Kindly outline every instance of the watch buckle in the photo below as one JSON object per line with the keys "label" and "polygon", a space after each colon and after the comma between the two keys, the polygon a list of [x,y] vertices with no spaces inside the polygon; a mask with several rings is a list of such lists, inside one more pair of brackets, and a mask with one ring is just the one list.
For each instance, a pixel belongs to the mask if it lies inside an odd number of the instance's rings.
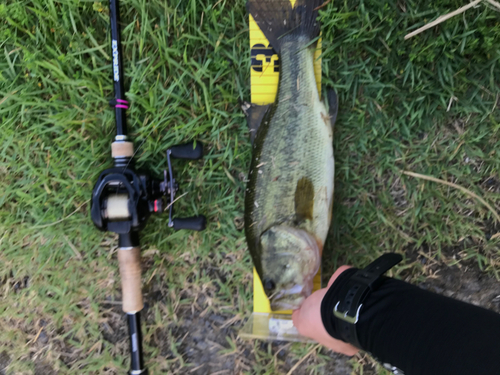
{"label": "watch buckle", "polygon": [[334,308],[334,309],[333,313],[335,317],[344,321],[351,324],[355,324],[358,323],[360,310],[363,305],[362,303],[358,308],[354,317],[348,315],[348,311],[344,312],[339,311],[338,308],[340,301],[338,301]]}

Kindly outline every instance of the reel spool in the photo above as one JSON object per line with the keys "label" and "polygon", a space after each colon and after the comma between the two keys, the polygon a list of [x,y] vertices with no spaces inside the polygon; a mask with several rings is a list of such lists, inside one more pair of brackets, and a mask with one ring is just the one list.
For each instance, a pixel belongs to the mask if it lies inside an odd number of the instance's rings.
{"label": "reel spool", "polygon": [[130,218],[130,213],[128,209],[128,194],[111,194],[107,199],[107,205],[106,209],[105,214],[109,220],[114,221],[126,220],[126,219]]}
{"label": "reel spool", "polygon": [[164,206],[169,209],[169,221],[168,225],[176,230],[185,229],[200,231],[206,228],[206,218],[202,215],[185,218],[173,218],[173,204],[175,200],[175,196],[179,188],[174,177],[170,158],[196,160],[203,157],[203,149],[201,143],[195,144],[191,142],[186,144],[175,146],[167,150],[167,159],[168,169],[164,171],[163,180],[153,178],[143,173],[139,174],[123,162],[123,156],[120,154],[119,167],[107,169],[101,173],[93,189],[91,211],[91,217],[96,227],[102,231],[110,231],[120,234],[125,234],[138,231],[143,228],[151,214],[164,212]]}

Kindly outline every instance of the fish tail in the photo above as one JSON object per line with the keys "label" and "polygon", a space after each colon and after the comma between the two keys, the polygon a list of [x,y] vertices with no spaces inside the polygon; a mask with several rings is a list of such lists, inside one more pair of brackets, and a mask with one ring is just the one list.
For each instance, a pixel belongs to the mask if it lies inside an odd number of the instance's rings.
{"label": "fish tail", "polygon": [[247,9],[254,19],[276,52],[279,54],[281,49],[281,45],[286,41],[303,39],[307,43],[318,37],[320,30],[320,24],[317,19],[318,13],[318,9],[324,0],[296,0],[293,8],[290,0],[247,0]]}

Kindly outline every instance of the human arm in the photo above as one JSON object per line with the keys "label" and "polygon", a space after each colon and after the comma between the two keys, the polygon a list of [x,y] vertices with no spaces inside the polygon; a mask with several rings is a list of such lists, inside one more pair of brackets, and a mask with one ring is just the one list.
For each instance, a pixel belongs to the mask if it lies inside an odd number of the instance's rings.
{"label": "human arm", "polygon": [[[430,292],[399,280],[384,277],[378,288],[369,294],[363,304],[356,327],[356,331],[361,348],[371,354],[382,363],[387,363],[400,369],[407,375],[441,375],[448,374],[481,375],[500,374],[500,315],[488,310]],[[319,311],[326,292],[330,287],[334,289],[329,295],[333,304],[342,289],[356,270],[352,268],[341,268],[332,277],[328,287],[317,292],[307,299],[300,309],[293,313],[294,323],[300,333],[313,338],[335,351],[350,355],[355,354],[355,349],[339,345],[342,339],[332,312],[326,319],[331,335],[328,333]],[[328,336],[336,340],[331,342]]]}

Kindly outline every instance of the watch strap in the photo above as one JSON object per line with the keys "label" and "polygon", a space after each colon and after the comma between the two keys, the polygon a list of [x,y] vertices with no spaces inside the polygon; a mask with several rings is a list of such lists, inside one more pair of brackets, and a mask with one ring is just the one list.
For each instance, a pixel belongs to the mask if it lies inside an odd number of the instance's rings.
{"label": "watch strap", "polygon": [[402,258],[401,254],[390,253],[386,253],[361,270],[357,270],[349,279],[338,295],[340,298],[336,301],[331,301],[334,303],[333,312],[336,329],[344,341],[350,343],[359,348],[361,348],[356,332],[356,324],[359,320],[359,316],[364,301],[371,291],[377,288],[382,280],[381,276],[390,269],[400,262]]}

